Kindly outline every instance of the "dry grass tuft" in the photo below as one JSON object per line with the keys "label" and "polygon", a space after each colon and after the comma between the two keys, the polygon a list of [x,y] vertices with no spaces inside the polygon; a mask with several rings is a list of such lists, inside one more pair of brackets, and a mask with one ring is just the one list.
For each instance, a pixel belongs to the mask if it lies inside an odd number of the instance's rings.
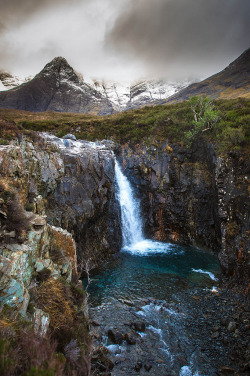
{"label": "dry grass tuft", "polygon": [[37,303],[42,310],[49,314],[50,318],[50,324],[52,328],[56,329],[61,328],[65,326],[70,324],[75,319],[76,315],[76,311],[70,299],[69,292],[67,288],[59,281],[52,278],[47,279],[49,280],[43,282],[40,286],[37,291],[37,298],[36,296]]}

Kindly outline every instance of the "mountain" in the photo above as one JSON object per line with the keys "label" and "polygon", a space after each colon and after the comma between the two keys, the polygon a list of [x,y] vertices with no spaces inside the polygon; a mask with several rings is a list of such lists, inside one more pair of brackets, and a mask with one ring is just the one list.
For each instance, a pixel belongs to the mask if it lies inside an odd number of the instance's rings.
{"label": "mountain", "polygon": [[198,83],[192,84],[170,97],[167,101],[161,102],[163,104],[181,102],[193,96],[202,95],[217,99],[231,99],[241,97],[250,98],[250,48],[243,53],[227,67],[222,71]]}
{"label": "mountain", "polygon": [[26,110],[35,112],[50,111],[86,113],[105,115],[113,113],[141,107],[170,96],[189,84],[191,82],[172,82],[161,80],[143,80],[132,84],[128,83],[91,79],[85,80],[78,74],[74,70],[63,57],[57,57],[47,64],[41,72],[28,82],[23,83],[17,77],[5,72],[0,72],[0,108],[13,108]]}
{"label": "mountain", "polygon": [[191,84],[187,81],[182,82],[161,80],[142,80],[133,84],[91,79],[85,80],[78,74],[74,70],[63,57],[55,58],[45,66],[43,70],[32,79],[20,85],[21,81],[16,77],[8,73],[0,71],[0,108],[12,108],[26,110],[34,112],[50,111],[84,113],[103,115],[108,115],[113,113],[141,107],[152,104],[164,104],[180,102],[186,100],[192,96],[203,94],[216,99],[243,97],[250,98],[250,48],[222,71],[200,82]]}
{"label": "mountain", "polygon": [[43,70],[30,81],[10,90],[0,92],[0,108],[12,108],[25,110],[34,112],[51,111],[67,112],[84,113],[88,113],[104,115],[112,113],[113,109],[112,103],[99,92],[85,82],[73,69],[63,57],[57,57],[45,66]]}
{"label": "mountain", "polygon": [[1,70],[0,71],[0,91],[7,90],[11,89],[20,85],[25,82],[26,82],[31,78],[25,78],[24,80],[16,76],[14,76],[8,72]]}
{"label": "mountain", "polygon": [[134,83],[122,82],[116,82],[101,80],[90,80],[89,83],[92,86],[113,103],[113,105],[116,111],[122,111],[142,107],[151,103],[157,100],[167,98],[190,84],[190,81],[178,82],[174,81],[156,80],[142,80]]}

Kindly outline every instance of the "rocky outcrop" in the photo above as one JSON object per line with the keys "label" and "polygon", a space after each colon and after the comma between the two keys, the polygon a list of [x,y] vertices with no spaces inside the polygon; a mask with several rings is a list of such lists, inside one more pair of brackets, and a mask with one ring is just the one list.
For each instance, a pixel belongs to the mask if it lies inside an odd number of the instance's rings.
{"label": "rocky outcrop", "polygon": [[220,222],[221,236],[221,248],[219,254],[219,258],[222,270],[226,275],[230,277],[230,287],[238,285],[244,281],[245,283],[246,293],[249,289],[250,255],[249,253],[250,245],[249,237],[250,231],[249,225],[250,221],[249,189],[249,163],[239,152],[231,152],[223,157],[218,157],[216,165],[216,185],[218,189],[218,214]]}
{"label": "rocky outcrop", "polygon": [[193,245],[205,249],[211,249],[218,254],[222,268],[225,274],[234,278],[235,283],[247,289],[249,268],[249,255],[247,251],[247,237],[249,229],[249,209],[247,203],[248,198],[247,187],[247,166],[244,158],[239,155],[218,157],[212,145],[201,142],[190,149],[183,148],[178,145],[170,145],[166,142],[161,144],[139,145],[133,148],[126,145],[121,148],[118,158],[123,168],[124,172],[132,183],[141,202],[142,217],[144,221],[145,235],[151,238],[163,241],[171,241]]}
{"label": "rocky outcrop", "polygon": [[5,243],[1,245],[0,252],[0,270],[1,274],[0,283],[0,301],[2,305],[6,304],[25,314],[27,309],[30,298],[30,292],[35,286],[34,282],[38,273],[47,270],[53,278],[58,278],[63,275],[69,283],[73,278],[77,277],[76,250],[75,243],[71,234],[64,230],[48,225],[43,217],[36,216],[32,228],[28,233],[27,239],[23,244],[13,243]]}
{"label": "rocky outcrop", "polygon": [[0,172],[5,181],[10,181],[16,189],[24,207],[31,207],[38,215],[47,215],[48,223],[67,230],[72,234],[77,244],[77,251],[80,263],[83,259],[91,259],[93,264],[97,264],[114,252],[120,250],[121,238],[119,219],[119,209],[115,196],[114,173],[114,161],[113,152],[104,145],[96,145],[92,143],[77,142],[70,140],[62,140],[48,136],[46,138],[40,137],[33,143],[24,140],[18,145],[11,145],[0,148]]}

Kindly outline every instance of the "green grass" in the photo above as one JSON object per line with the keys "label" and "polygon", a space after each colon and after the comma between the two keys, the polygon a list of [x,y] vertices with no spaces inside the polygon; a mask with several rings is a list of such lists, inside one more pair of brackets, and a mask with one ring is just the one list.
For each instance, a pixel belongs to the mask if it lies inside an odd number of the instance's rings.
{"label": "green grass", "polygon": [[[60,137],[70,132],[75,134],[77,138],[84,139],[92,141],[104,139],[112,139],[122,144],[129,142],[132,143],[140,143],[153,138],[155,142],[161,142],[167,140],[171,143],[181,143],[186,144],[185,133],[192,128],[193,115],[188,102],[184,102],[175,104],[151,106],[119,113],[108,116],[101,116],[81,114],[45,112],[46,113],[32,113],[24,111],[0,109],[0,138],[3,140],[8,140],[19,133],[24,133],[28,134],[32,131],[42,131],[51,132]],[[246,152],[249,140],[250,108],[250,101],[242,98],[230,100],[219,100],[215,101],[215,109],[219,111],[220,119],[211,131],[205,132],[203,136],[210,142],[214,143],[218,151],[223,151],[231,149],[241,150]],[[10,131],[6,131],[6,127],[10,127]]]}

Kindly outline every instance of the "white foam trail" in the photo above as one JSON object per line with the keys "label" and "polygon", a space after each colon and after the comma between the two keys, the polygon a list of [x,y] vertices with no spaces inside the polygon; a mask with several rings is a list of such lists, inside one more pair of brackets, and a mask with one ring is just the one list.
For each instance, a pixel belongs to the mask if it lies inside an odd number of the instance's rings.
{"label": "white foam trail", "polygon": [[196,269],[192,268],[192,271],[203,274],[205,274],[209,275],[209,276],[212,280],[216,281],[218,280],[212,272],[207,271],[200,269]]}
{"label": "white foam trail", "polygon": [[116,178],[118,186],[118,197],[120,204],[121,208],[122,224],[123,247],[129,247],[138,243],[142,242],[143,238],[142,229],[142,225],[140,217],[140,210],[139,203],[134,197],[132,189],[128,180],[121,170],[116,160],[115,165],[115,170]]}
{"label": "white foam trail", "polygon": [[180,371],[179,376],[203,376],[198,372],[200,371],[196,371],[193,373],[190,366],[183,366]]}

